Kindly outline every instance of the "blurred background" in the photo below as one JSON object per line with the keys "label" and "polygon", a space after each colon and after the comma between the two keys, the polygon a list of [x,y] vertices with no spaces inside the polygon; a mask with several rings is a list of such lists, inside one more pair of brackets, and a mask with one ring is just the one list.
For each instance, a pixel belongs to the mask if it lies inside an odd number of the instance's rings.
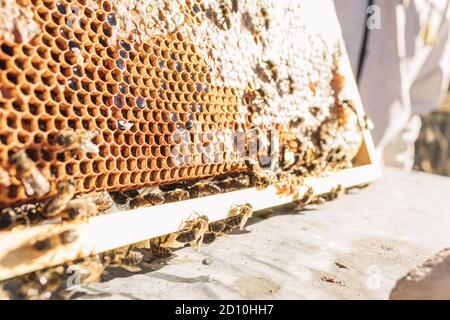
{"label": "blurred background", "polygon": [[418,170],[436,174],[450,176],[450,95],[449,91],[450,69],[450,47],[449,0],[334,0],[349,55],[365,109],[375,125],[373,136],[379,158],[384,164],[410,170]]}
{"label": "blurred background", "polygon": [[447,97],[438,110],[419,115],[422,121],[422,127],[415,144],[414,165],[412,169],[441,175],[450,176],[450,156],[449,152],[450,138],[450,93],[447,93]]}

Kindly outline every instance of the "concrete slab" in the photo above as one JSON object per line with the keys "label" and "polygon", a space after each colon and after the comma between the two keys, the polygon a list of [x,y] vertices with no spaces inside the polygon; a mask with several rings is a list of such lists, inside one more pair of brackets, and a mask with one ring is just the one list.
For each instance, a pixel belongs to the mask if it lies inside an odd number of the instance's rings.
{"label": "concrete slab", "polygon": [[448,234],[450,227],[450,178],[429,175],[421,173],[406,173],[396,169],[386,168],[382,179],[366,189],[354,191],[340,199],[300,213],[288,209],[276,210],[272,215],[252,219],[244,232],[223,238],[197,252],[187,248],[176,251],[176,256],[165,265],[150,264],[145,270],[135,274],[124,271],[111,271],[106,281],[82,287],[85,293],[77,298],[82,299],[213,299],[387,299],[397,280],[438,251],[450,245]]}

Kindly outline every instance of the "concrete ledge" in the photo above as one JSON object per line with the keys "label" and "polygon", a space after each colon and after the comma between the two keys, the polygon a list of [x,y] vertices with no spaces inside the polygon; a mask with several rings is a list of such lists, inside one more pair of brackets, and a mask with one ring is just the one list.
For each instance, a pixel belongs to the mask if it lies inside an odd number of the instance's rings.
{"label": "concrete ledge", "polygon": [[[197,252],[189,248],[177,250],[173,259],[160,264],[143,265],[141,271],[135,273],[112,269],[102,282],[81,287],[77,299],[388,299],[396,281],[437,252],[450,246],[449,232],[450,228],[450,178],[420,173],[406,173],[397,169],[385,168],[383,177],[365,190],[353,190],[340,199],[300,212],[284,208],[251,219],[244,231],[221,238]],[[206,258],[209,262],[204,264]]]}

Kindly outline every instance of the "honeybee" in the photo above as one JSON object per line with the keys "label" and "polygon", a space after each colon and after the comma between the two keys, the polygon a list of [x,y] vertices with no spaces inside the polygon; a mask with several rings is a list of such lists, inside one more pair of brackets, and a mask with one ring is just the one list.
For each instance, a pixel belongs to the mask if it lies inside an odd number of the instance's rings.
{"label": "honeybee", "polygon": [[254,40],[256,43],[260,43],[262,40],[261,34],[260,32],[255,25],[253,21],[252,17],[248,11],[246,11],[242,13],[242,26],[248,30],[252,35]]}
{"label": "honeybee", "polygon": [[154,258],[170,258],[172,255],[172,249],[178,248],[184,246],[185,244],[178,241],[175,239],[179,236],[176,232],[153,238],[149,240],[149,254]]}
{"label": "honeybee", "polygon": [[288,78],[288,82],[289,94],[294,94],[297,89],[297,85],[295,81],[291,75],[289,75]]}
{"label": "honeybee", "polygon": [[44,209],[44,213],[46,217],[54,217],[63,211],[66,206],[70,200],[74,197],[76,190],[76,186],[75,181],[71,180],[64,180],[57,184],[57,195],[46,204]]}
{"label": "honeybee", "polygon": [[340,103],[336,104],[332,110],[334,116],[338,121],[340,125],[344,125],[348,123],[351,113],[353,113],[357,114],[356,111],[353,101],[349,100],[345,100]]}
{"label": "honeybee", "polygon": [[267,103],[270,97],[268,93],[263,88],[259,88],[255,91],[257,92],[259,97],[259,101],[264,102],[262,103]]}
{"label": "honeybee", "polygon": [[[150,240],[149,243],[150,247],[149,252],[150,255],[156,258],[167,258],[171,257],[172,253],[171,247],[162,246],[161,244],[166,243],[166,238],[170,235],[166,235],[166,236],[155,238]],[[176,235],[171,235],[172,239]]]}
{"label": "honeybee", "polygon": [[209,223],[207,231],[204,233],[203,238],[203,244],[209,244],[213,242],[219,236],[224,234],[225,229],[226,231],[227,225],[225,221],[217,221]]}
{"label": "honeybee", "polygon": [[251,218],[253,215],[253,209],[251,204],[249,203],[247,203],[239,207],[239,216],[240,214],[243,218],[239,227],[241,231],[242,230],[243,230],[249,218]]}
{"label": "honeybee", "polygon": [[77,231],[73,229],[69,229],[59,233],[52,235],[41,240],[36,240],[32,245],[33,249],[40,252],[47,251],[51,249],[55,248],[61,245],[64,246],[72,243],[77,240],[79,235]]}
{"label": "honeybee", "polygon": [[145,193],[147,194],[137,196],[129,201],[128,205],[130,209],[135,209],[139,207],[143,207],[147,206],[158,205],[162,204],[167,200],[162,195],[155,193],[151,192]]}
{"label": "honeybee", "polygon": [[230,232],[236,228],[236,227],[240,226],[242,222],[244,217],[241,215],[235,215],[237,216],[232,216],[225,219],[226,223],[226,227],[225,231]]}
{"label": "honeybee", "polygon": [[303,178],[296,176],[286,172],[283,172],[279,178],[277,184],[276,182],[275,187],[277,191],[277,195],[281,195],[294,196],[294,198],[298,197],[298,193],[301,186],[303,186],[304,182]]}
{"label": "honeybee", "polygon": [[249,86],[245,88],[242,97],[243,103],[245,103],[247,105],[251,105],[255,99],[256,97],[256,92],[253,87],[249,85]]}
{"label": "honeybee", "polygon": [[305,207],[313,202],[315,198],[314,195],[314,189],[310,186],[309,185],[307,189],[303,194],[296,196],[300,199],[296,200],[297,208],[297,210],[303,210]]}
{"label": "honeybee", "polygon": [[102,259],[105,265],[110,266],[119,266],[129,271],[134,272],[139,270],[135,267],[142,262],[144,257],[142,253],[134,249],[132,245],[127,245],[129,246],[124,246],[107,252],[102,255]]}
{"label": "honeybee", "polygon": [[22,183],[28,196],[36,195],[39,197],[43,196],[50,191],[50,185],[48,181],[38,169],[35,163],[30,159],[29,159],[24,150],[21,150],[16,153],[12,155],[10,159],[16,171],[16,176]]}
{"label": "honeybee", "polygon": [[264,26],[267,31],[270,27],[271,21],[269,14],[267,10],[263,5],[260,10],[260,12],[264,22]]}
{"label": "honeybee", "polygon": [[219,187],[224,191],[227,192],[235,191],[243,188],[247,188],[250,187],[251,183],[250,176],[245,174],[241,175],[240,175],[233,177],[228,177],[218,182]]}
{"label": "honeybee", "polygon": [[95,204],[99,213],[107,210],[111,208],[113,205],[113,201],[110,195],[107,191],[103,190],[103,191],[92,193],[87,195],[81,198],[84,198],[93,201]]}
{"label": "honeybee", "polygon": [[296,167],[292,172],[294,175],[299,176],[304,176],[308,175],[308,169],[306,167],[302,166],[296,166]]}
{"label": "honeybee", "polygon": [[159,205],[164,203],[165,201],[164,195],[163,197],[162,195],[155,193],[150,192],[145,194],[144,193],[143,197],[146,201],[152,205]]}
{"label": "honeybee", "polygon": [[373,130],[374,128],[374,124],[372,120],[366,115],[365,116],[364,114],[362,127],[367,130]]}
{"label": "honeybee", "polygon": [[228,215],[228,216],[225,221],[227,226],[232,228],[233,229],[238,226],[240,230],[243,230],[249,218],[252,217],[253,213],[253,209],[251,204],[250,203],[246,203],[246,204],[238,206],[234,206],[229,210]]}
{"label": "honeybee", "polygon": [[220,233],[225,230],[226,224],[224,221],[217,221],[209,223],[208,228],[209,231],[216,233]]}
{"label": "honeybee", "polygon": [[210,181],[213,179],[211,178],[208,179],[202,180],[197,182],[191,186],[188,187],[188,189],[189,193],[192,198],[200,197],[210,195],[214,195],[220,193],[221,193],[221,188],[214,183]]}
{"label": "honeybee", "polygon": [[79,219],[86,219],[93,216],[97,215],[99,211],[98,210],[96,203],[87,197],[81,197],[72,200],[68,203],[64,211],[64,217],[70,220]]}
{"label": "honeybee", "polygon": [[271,77],[265,68],[262,67],[261,64],[258,63],[254,68],[254,71],[258,78],[264,82],[270,82],[271,78]]}
{"label": "honeybee", "polygon": [[325,197],[321,196],[316,196],[311,202],[311,204],[319,205],[325,203],[327,201]]}
{"label": "honeybee", "polygon": [[73,150],[80,151],[86,153],[99,153],[99,147],[91,141],[100,133],[95,130],[87,130],[78,129],[76,130],[67,130],[61,133],[58,137],[57,142],[62,145],[65,150]]}
{"label": "honeybee", "polygon": [[256,170],[251,173],[252,177],[252,184],[257,190],[261,190],[265,189],[271,185],[275,184],[277,181],[277,177],[275,173],[271,170],[265,170],[259,169],[261,170]]}
{"label": "honeybee", "polygon": [[128,209],[133,210],[137,208],[146,206],[151,205],[142,197],[136,197],[138,198],[131,199],[128,203]]}
{"label": "honeybee", "polygon": [[16,207],[10,208],[4,208],[0,210],[0,230],[9,230],[19,225],[30,226],[36,224],[44,219],[44,213],[43,206],[40,202],[35,204],[24,204]]}
{"label": "honeybee", "polygon": [[278,81],[279,72],[278,70],[278,66],[272,61],[267,59],[266,64],[272,76],[271,78],[275,81]]}
{"label": "honeybee", "polygon": [[100,257],[103,264],[108,267],[110,266],[114,266],[120,264],[120,262],[121,258],[125,255],[126,251],[128,248],[128,246],[123,246],[125,247],[122,247],[107,251],[100,254]]}
{"label": "honeybee", "polygon": [[16,219],[17,218],[15,213],[13,209],[9,208],[4,208],[6,209],[2,209],[0,213],[0,230],[3,230],[8,229],[12,227],[17,224]]}
{"label": "honeybee", "polygon": [[110,195],[112,199],[116,204],[124,206],[125,205],[128,203],[129,199],[123,192],[111,192]]}
{"label": "honeybee", "polygon": [[189,192],[186,190],[179,188],[175,188],[177,189],[167,191],[164,195],[165,201],[166,202],[174,202],[188,200],[190,197]]}
{"label": "honeybee", "polygon": [[138,197],[140,194],[138,190],[136,189],[131,190],[123,191],[123,194],[127,196],[127,197],[132,199]]}
{"label": "honeybee", "polygon": [[223,29],[225,24],[226,27],[226,30],[229,30],[231,27],[231,18],[232,14],[231,9],[227,1],[228,0],[221,0],[219,6],[222,16],[222,20],[220,24],[220,25]]}
{"label": "honeybee", "polygon": [[232,12],[237,13],[239,10],[239,0],[231,0],[232,6]]}
{"label": "honeybee", "polygon": [[343,186],[339,184],[331,189],[330,192],[324,195],[325,200],[330,201],[340,197],[344,195],[345,193],[345,188],[341,187]]}
{"label": "honeybee", "polygon": [[142,262],[143,258],[143,254],[142,253],[138,251],[130,250],[122,260],[122,264],[126,266],[135,266]]}
{"label": "honeybee", "polygon": [[2,185],[6,187],[9,187],[11,184],[11,180],[9,174],[4,168],[0,167],[0,185]]}
{"label": "honeybee", "polygon": [[[15,299],[39,300],[52,298],[61,299],[70,299],[76,291],[73,287],[85,283],[98,282],[104,270],[104,267],[97,255],[95,255],[57,266],[40,270],[10,280],[12,289],[14,285],[14,291],[11,290],[12,297]],[[80,280],[75,283],[71,281],[76,272],[76,279]]]}
{"label": "honeybee", "polygon": [[217,234],[213,232],[209,231],[206,231],[203,236],[203,240],[202,243],[205,244],[210,244],[216,240],[217,236]]}
{"label": "honeybee", "polygon": [[177,232],[176,241],[183,243],[188,243],[196,250],[200,250],[201,243],[203,242],[203,238],[204,234],[207,231],[209,219],[206,215],[201,215],[194,219],[190,219],[184,222],[182,226],[180,231]]}
{"label": "honeybee", "polygon": [[107,191],[104,190],[100,192],[94,192],[82,195],[77,198],[70,200],[67,204],[62,212],[64,217],[69,220],[76,219],[85,219],[96,215],[100,212],[106,211],[112,207],[113,201],[111,197]]}

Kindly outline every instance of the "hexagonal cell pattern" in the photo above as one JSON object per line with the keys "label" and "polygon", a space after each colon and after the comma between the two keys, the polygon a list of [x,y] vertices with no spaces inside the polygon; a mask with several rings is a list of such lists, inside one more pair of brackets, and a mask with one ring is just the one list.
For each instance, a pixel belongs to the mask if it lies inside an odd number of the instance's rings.
{"label": "hexagonal cell pattern", "polygon": [[[7,159],[22,148],[53,185],[49,196],[56,192],[55,186],[60,179],[75,178],[79,192],[106,189],[110,191],[121,189],[170,183],[191,178],[204,177],[237,170],[242,166],[231,161],[215,164],[196,152],[191,143],[183,143],[182,139],[194,139],[195,128],[202,127],[201,137],[195,137],[198,144],[206,145],[210,142],[212,130],[237,127],[237,94],[233,88],[212,86],[208,66],[192,45],[179,32],[168,38],[156,37],[144,43],[140,43],[119,39],[116,46],[107,41],[113,32],[114,14],[108,1],[100,1],[97,10],[91,10],[84,0],[72,1],[33,0],[30,6],[43,31],[29,43],[18,43],[0,40],[0,166],[9,169],[11,177],[16,176]],[[98,154],[67,151],[61,149],[57,142],[58,135],[67,129],[96,130],[100,133],[92,140],[99,148]],[[13,177],[11,187],[0,187],[0,201],[4,204],[38,199],[27,197],[20,181]],[[220,157],[232,157],[224,153]],[[185,132],[178,135],[174,132]]]}
{"label": "hexagonal cell pattern", "polygon": [[[262,8],[254,1],[240,0],[236,8],[208,0],[165,1],[79,0],[30,0],[28,7],[41,31],[29,41],[18,41],[0,36],[0,167],[5,169],[11,178],[10,186],[0,185],[0,205],[5,205],[42,200],[55,194],[58,182],[65,179],[75,179],[79,193],[103,190],[113,191],[168,184],[186,180],[222,175],[247,170],[239,150],[230,146],[230,132],[247,132],[249,128],[276,129],[281,133],[277,146],[272,144],[269,149],[288,149],[298,153],[300,144],[308,148],[298,160],[311,172],[318,168],[307,163],[314,159],[326,165],[330,154],[349,144],[328,123],[337,123],[333,113],[342,109],[338,88],[332,83],[337,81],[335,53],[321,38],[310,34],[299,24],[306,18],[297,16],[300,6],[296,1],[287,2],[269,1]],[[11,156],[23,149],[51,185],[51,191],[43,198],[28,196],[10,161]],[[99,152],[85,152],[62,149],[58,139],[67,130],[99,133],[91,140]],[[314,149],[326,145],[328,151]]]}

